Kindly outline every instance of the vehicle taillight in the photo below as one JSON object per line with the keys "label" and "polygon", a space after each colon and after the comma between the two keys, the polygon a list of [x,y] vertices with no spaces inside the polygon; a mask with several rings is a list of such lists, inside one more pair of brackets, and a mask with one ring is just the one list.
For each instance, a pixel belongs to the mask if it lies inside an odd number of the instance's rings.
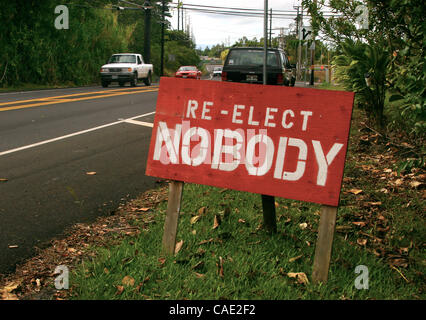
{"label": "vehicle taillight", "polygon": [[222,81],[227,81],[227,72],[222,71],[221,78]]}
{"label": "vehicle taillight", "polygon": [[277,84],[283,84],[283,75],[282,73],[278,73],[277,78]]}

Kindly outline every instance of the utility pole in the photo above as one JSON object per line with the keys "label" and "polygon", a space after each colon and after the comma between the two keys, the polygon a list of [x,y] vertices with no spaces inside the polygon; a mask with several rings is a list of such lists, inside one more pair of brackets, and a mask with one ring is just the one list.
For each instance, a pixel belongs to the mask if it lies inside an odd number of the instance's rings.
{"label": "utility pole", "polygon": [[[296,28],[296,32],[298,41],[299,41],[298,45],[297,56],[297,77],[300,82],[301,79],[301,70],[302,50],[302,45],[301,47],[302,40],[300,36],[301,28],[303,24],[303,7],[301,6],[294,6],[295,9],[297,9]],[[300,14],[299,15],[299,11],[300,7],[302,9]]]}
{"label": "utility pole", "polygon": [[269,19],[270,17],[269,30],[269,47],[272,47],[272,7],[270,10],[270,15]]}
{"label": "utility pole", "polygon": [[145,63],[150,63],[151,59],[151,30],[151,4],[149,0],[145,0],[145,19],[144,32],[144,59]]}
{"label": "utility pole", "polygon": [[162,13],[161,32],[161,55],[160,60],[161,58],[160,67],[160,76],[163,76],[164,74],[164,40],[165,22],[165,13],[166,1],[164,0],[162,0]]}
{"label": "utility pole", "polygon": [[[312,13],[311,14],[311,18],[312,36],[312,44],[310,50],[311,48],[311,68],[310,81],[310,85],[313,86],[314,86],[314,76],[315,50],[315,35],[313,25],[314,25],[313,20],[314,19]],[[315,0],[314,0],[315,10],[316,8],[317,1]]]}
{"label": "utility pole", "polygon": [[182,18],[181,23],[182,31],[185,32],[184,19],[184,10],[182,6],[181,11],[181,20]]}

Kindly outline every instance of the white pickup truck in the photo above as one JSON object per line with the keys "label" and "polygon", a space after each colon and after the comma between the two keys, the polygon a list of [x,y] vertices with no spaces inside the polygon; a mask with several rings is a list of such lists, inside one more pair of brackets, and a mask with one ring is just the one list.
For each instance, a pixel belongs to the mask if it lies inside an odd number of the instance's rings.
{"label": "white pickup truck", "polygon": [[103,87],[108,87],[109,83],[116,82],[123,87],[126,82],[130,82],[130,86],[136,86],[140,78],[147,87],[152,83],[153,65],[144,63],[142,55],[133,53],[121,53],[119,54],[113,54],[106,65],[103,65],[100,70],[101,82]]}

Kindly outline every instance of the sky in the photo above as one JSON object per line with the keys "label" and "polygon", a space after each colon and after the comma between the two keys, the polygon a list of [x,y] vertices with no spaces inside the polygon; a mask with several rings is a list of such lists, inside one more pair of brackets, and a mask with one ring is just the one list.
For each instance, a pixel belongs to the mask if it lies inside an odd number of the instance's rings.
{"label": "sky", "polygon": [[[223,43],[232,45],[236,41],[244,36],[250,39],[255,37],[258,39],[263,37],[264,27],[263,17],[244,17],[204,13],[189,10],[184,13],[189,16],[197,48],[204,48],[206,45],[210,47],[214,45]],[[183,0],[184,5],[189,4],[203,5],[223,7],[229,7],[259,9],[264,10],[264,0]],[[300,5],[301,0],[268,0],[268,8],[274,10],[290,10],[296,12],[293,6]],[[272,29],[284,27],[288,28],[290,24],[295,22],[292,18],[273,18],[272,23]],[[177,9],[171,11],[172,16],[170,20],[173,29],[177,30]],[[280,30],[273,30],[273,37],[278,34]],[[305,25],[309,20],[305,20]],[[176,4],[177,0],[173,0]]]}

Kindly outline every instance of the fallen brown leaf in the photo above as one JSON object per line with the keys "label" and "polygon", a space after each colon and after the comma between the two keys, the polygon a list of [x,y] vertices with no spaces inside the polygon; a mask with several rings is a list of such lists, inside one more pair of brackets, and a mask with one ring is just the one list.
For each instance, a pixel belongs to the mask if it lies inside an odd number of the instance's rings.
{"label": "fallen brown leaf", "polygon": [[135,279],[130,276],[125,276],[122,280],[122,284],[125,286],[134,286],[135,280]]}
{"label": "fallen brown leaf", "polygon": [[212,242],[215,240],[212,238],[211,238],[207,240],[204,240],[198,243],[200,245]]}
{"label": "fallen brown leaf", "polygon": [[6,182],[9,180],[5,178],[0,178],[0,182]]}
{"label": "fallen brown leaf", "polygon": [[362,227],[366,225],[366,222],[365,222],[359,221],[361,222],[353,222],[351,223],[360,227]]}
{"label": "fallen brown leaf", "polygon": [[193,266],[190,268],[194,270],[199,268],[203,266],[204,264],[204,262],[202,261],[200,261]]}
{"label": "fallen brown leaf", "polygon": [[393,182],[393,183],[395,186],[399,186],[402,185],[403,181],[402,179],[398,179]]}
{"label": "fallen brown leaf", "polygon": [[241,223],[246,223],[246,221],[245,220],[240,218],[239,220],[238,218],[238,222]]}
{"label": "fallen brown leaf", "polygon": [[380,201],[376,201],[378,202],[367,202],[366,204],[373,206],[378,206],[382,205],[382,202]]}
{"label": "fallen brown leaf", "polygon": [[1,300],[19,300],[16,294],[5,292],[1,292],[0,290],[0,296]]}
{"label": "fallen brown leaf", "polygon": [[195,272],[196,277],[198,278],[202,278],[206,275],[204,274],[203,274]]}
{"label": "fallen brown leaf", "polygon": [[225,277],[224,276],[223,260],[223,259],[220,255],[219,258],[219,263],[217,264],[218,268],[218,273],[221,278]]}
{"label": "fallen brown leaf", "polygon": [[416,181],[412,181],[411,183],[410,181],[410,185],[412,188],[416,188],[423,184],[422,182]]}
{"label": "fallen brown leaf", "polygon": [[194,224],[199,220],[201,216],[199,215],[197,215],[195,216],[190,219],[190,223],[193,224]]}
{"label": "fallen brown leaf", "polygon": [[214,217],[214,221],[212,229],[217,229],[215,228],[219,227],[221,221],[220,220],[220,216],[216,215]]}
{"label": "fallen brown leaf", "polygon": [[289,259],[290,264],[291,263],[298,260],[299,259],[304,255],[300,255]]}
{"label": "fallen brown leaf", "polygon": [[124,286],[117,285],[116,287],[117,291],[116,291],[115,295],[120,295],[122,294],[124,290]]}
{"label": "fallen brown leaf", "polygon": [[303,230],[307,228],[308,224],[306,223],[301,223],[300,225],[299,223],[299,228]]}
{"label": "fallen brown leaf", "polygon": [[198,211],[199,214],[201,215],[206,213],[207,212],[207,208],[205,207],[201,207]]}
{"label": "fallen brown leaf", "polygon": [[363,190],[359,189],[352,188],[354,189],[350,189],[349,192],[354,194],[357,195],[363,192]]}
{"label": "fallen brown leaf", "polygon": [[21,281],[14,281],[7,284],[2,288],[0,289],[0,293],[10,293],[16,289],[21,285]]}
{"label": "fallen brown leaf", "polygon": [[305,273],[301,272],[297,273],[287,273],[287,276],[291,278],[296,278],[297,282],[301,284],[308,284],[309,282],[309,281]]}
{"label": "fallen brown leaf", "polygon": [[96,175],[96,172],[86,172],[86,175]]}
{"label": "fallen brown leaf", "polygon": [[362,246],[365,246],[367,243],[367,239],[358,238],[357,241],[358,244]]}
{"label": "fallen brown leaf", "polygon": [[181,249],[184,241],[182,240],[180,241],[177,243],[176,242],[175,251],[175,256]]}

